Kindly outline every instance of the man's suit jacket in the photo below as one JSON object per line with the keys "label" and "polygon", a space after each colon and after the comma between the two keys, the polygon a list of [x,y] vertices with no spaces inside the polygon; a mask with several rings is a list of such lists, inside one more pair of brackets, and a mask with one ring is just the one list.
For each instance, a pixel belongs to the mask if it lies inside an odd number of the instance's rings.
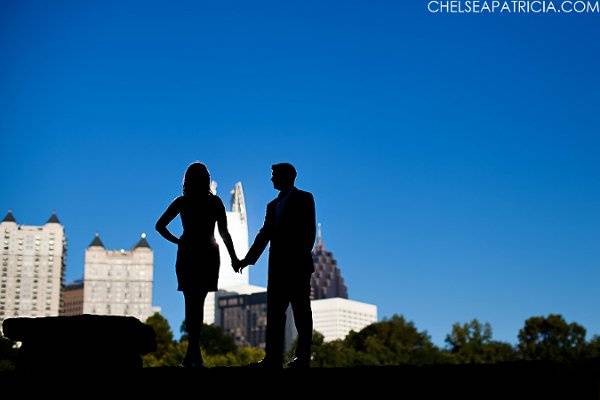
{"label": "man's suit jacket", "polygon": [[279,197],[268,203],[264,223],[256,237],[246,257],[247,261],[252,265],[256,262],[270,241],[269,262],[269,280],[278,281],[287,277],[294,277],[304,273],[309,274],[315,271],[311,252],[314,244],[316,232],[315,209],[314,199],[311,193],[300,190],[294,187],[285,201],[278,220],[276,216],[276,210]]}

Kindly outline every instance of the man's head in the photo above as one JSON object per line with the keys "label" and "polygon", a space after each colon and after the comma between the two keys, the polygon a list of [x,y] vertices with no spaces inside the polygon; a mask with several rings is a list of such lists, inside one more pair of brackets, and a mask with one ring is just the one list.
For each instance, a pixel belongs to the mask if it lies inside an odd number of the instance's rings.
{"label": "man's head", "polygon": [[272,165],[272,180],[274,188],[278,190],[283,191],[290,189],[294,186],[294,182],[297,175],[296,170],[292,164],[288,163],[280,163]]}

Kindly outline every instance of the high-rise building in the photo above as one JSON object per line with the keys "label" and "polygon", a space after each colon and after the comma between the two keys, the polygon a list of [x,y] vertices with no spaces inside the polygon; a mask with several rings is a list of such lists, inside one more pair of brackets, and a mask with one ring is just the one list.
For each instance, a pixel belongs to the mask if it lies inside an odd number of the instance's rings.
{"label": "high-rise building", "polygon": [[[263,291],[246,294],[239,294],[228,292],[220,292],[218,298],[218,305],[219,325],[226,334],[230,335],[238,346],[251,346],[265,349],[266,339],[267,315],[267,293],[262,287]],[[292,346],[295,333],[288,322],[285,329],[284,346],[285,351],[288,351]],[[287,309],[287,321],[293,321],[291,308]]]}
{"label": "high-rise building", "polygon": [[[215,237],[219,245],[220,259],[220,265],[218,285],[219,291],[208,293],[205,303],[204,312],[204,322],[207,324],[215,324],[221,327],[220,320],[219,304],[218,297],[225,293],[243,295],[266,291],[265,288],[249,284],[249,268],[245,268],[240,275],[233,270],[231,260],[226,248],[218,231],[218,227],[215,227]],[[231,192],[229,208],[226,212],[228,227],[234,246],[237,255],[241,258],[245,256],[249,248],[248,241],[248,233],[247,218],[243,188],[241,182],[237,182]],[[216,188],[217,184],[213,181],[211,184],[212,193],[216,194]]]}
{"label": "high-rise building", "polygon": [[[357,331],[377,321],[377,306],[348,299],[348,291],[343,279],[339,268],[333,254],[325,249],[322,235],[321,224],[318,224],[317,238],[313,253],[313,259],[315,271],[311,277],[311,306],[313,318],[313,329],[324,335],[324,341],[343,339],[351,330]],[[291,337],[294,338],[298,335],[292,322],[287,328],[292,331]]]}
{"label": "high-rise building", "polygon": [[84,314],[83,313],[84,287],[83,280],[78,280],[70,284],[65,285],[63,289],[62,300],[62,304],[59,315],[63,316],[71,316]]}
{"label": "high-rise building", "polygon": [[[230,207],[226,212],[228,228],[233,242],[234,248],[238,257],[244,257],[249,248],[248,241],[248,234],[247,215],[243,190],[241,182],[237,182],[234,187],[230,192]],[[249,284],[249,274],[248,269],[244,269],[241,274],[234,272],[229,254],[218,231],[218,227],[215,227],[215,237],[219,246],[220,258],[220,267],[218,285],[219,289]],[[216,183],[213,181],[213,189],[216,195]]]}
{"label": "high-rise building", "polygon": [[311,305],[313,318],[313,329],[317,331],[323,335],[325,341],[344,339],[351,330],[358,331],[373,323],[377,322],[377,307],[374,305],[341,298],[330,298],[311,301]]}
{"label": "high-rise building", "polygon": [[219,299],[224,296],[241,295],[249,295],[257,293],[266,292],[266,288],[260,286],[245,284],[232,286],[223,289],[219,289],[218,291],[208,293],[205,301],[204,314],[204,323],[209,324],[214,324],[222,327],[221,314],[219,307]]}
{"label": "high-rise building", "polygon": [[85,251],[84,282],[84,299],[83,312],[87,314],[133,316],[144,321],[158,309],[152,306],[153,264],[153,252],[146,239],[146,235],[142,234],[140,239],[131,250],[107,250],[101,240],[98,233]]}
{"label": "high-rise building", "polygon": [[64,229],[54,212],[46,223],[40,226],[18,225],[10,210],[0,224],[0,233],[2,237],[1,265],[0,270],[0,321],[10,317],[24,316],[31,317],[54,316],[59,315],[61,300],[61,289],[65,273],[67,242]]}
{"label": "high-rise building", "polygon": [[230,335],[235,341],[238,346],[265,347],[267,311],[267,293],[264,291],[251,294],[224,294],[218,297],[218,305],[220,316],[220,326],[226,334]]}
{"label": "high-rise building", "polygon": [[312,253],[314,266],[315,270],[311,277],[311,299],[314,300],[330,298],[348,298],[347,288],[342,277],[341,272],[337,265],[337,262],[330,251],[326,251],[323,240],[321,228],[321,224],[318,224],[318,230],[316,244]]}

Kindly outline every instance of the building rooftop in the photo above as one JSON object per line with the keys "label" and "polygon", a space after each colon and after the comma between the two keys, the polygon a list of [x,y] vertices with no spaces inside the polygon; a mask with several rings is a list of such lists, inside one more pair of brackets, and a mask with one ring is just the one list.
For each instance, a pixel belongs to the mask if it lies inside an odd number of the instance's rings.
{"label": "building rooftop", "polygon": [[149,243],[147,242],[145,233],[142,233],[140,239],[137,243],[133,248],[133,249],[142,248],[146,248],[150,249]]}
{"label": "building rooftop", "polygon": [[92,247],[97,246],[104,248],[104,245],[100,238],[98,233],[96,233],[94,238],[88,247]]}
{"label": "building rooftop", "polygon": [[46,223],[56,223],[60,224],[60,222],[55,212],[53,212],[51,216],[49,218]]}
{"label": "building rooftop", "polygon": [[12,215],[12,210],[8,210],[8,211],[3,220],[1,221],[4,222],[15,222],[16,224],[16,220],[13,214]]}

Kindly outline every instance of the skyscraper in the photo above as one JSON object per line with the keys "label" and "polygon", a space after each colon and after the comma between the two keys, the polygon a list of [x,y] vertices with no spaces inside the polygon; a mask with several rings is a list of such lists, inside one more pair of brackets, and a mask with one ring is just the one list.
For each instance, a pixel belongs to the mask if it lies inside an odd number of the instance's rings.
{"label": "skyscraper", "polygon": [[85,252],[84,281],[84,299],[83,312],[87,314],[133,316],[144,321],[157,310],[152,305],[153,263],[153,252],[146,239],[146,235],[142,234],[140,239],[131,250],[107,250],[97,233]]}
{"label": "skyscraper", "polygon": [[316,244],[312,253],[315,271],[311,277],[311,300],[315,300],[329,298],[348,298],[347,288],[342,277],[341,272],[337,265],[337,263],[331,252],[325,249],[322,235],[321,224],[318,224],[318,228]]}
{"label": "skyscraper", "polygon": [[[315,271],[311,278],[311,306],[313,318],[313,329],[324,335],[324,341],[343,339],[351,330],[358,331],[370,324],[377,321],[377,306],[348,299],[348,291],[341,273],[333,254],[325,249],[322,233],[321,224],[318,224],[317,238],[313,253],[313,260]],[[295,338],[296,334],[295,327],[291,325],[292,334],[290,336]]]}
{"label": "skyscraper", "polygon": [[232,337],[238,346],[250,346],[265,348],[267,317],[267,292],[260,292],[251,294],[226,294],[218,297],[218,305],[220,316],[220,325],[224,332]]}
{"label": "skyscraper", "polygon": [[10,209],[0,224],[0,233],[2,237],[2,244],[0,278],[0,321],[9,317],[26,316],[30,317],[57,316],[61,305],[61,289],[64,277],[67,245],[64,229],[56,215],[52,214],[45,224],[40,226],[18,225]]}
{"label": "skyscraper", "polygon": [[[229,208],[226,212],[228,228],[238,257],[243,257],[247,252],[249,247],[248,242],[248,232],[247,217],[243,190],[241,182],[237,182],[234,187],[230,192],[230,204]],[[215,229],[215,237],[219,246],[220,262],[220,267],[218,285],[219,288],[226,288],[249,284],[249,276],[248,269],[244,269],[241,274],[237,273],[233,270],[231,260],[216,226]],[[216,195],[216,183],[213,182],[213,189]]]}
{"label": "skyscraper", "polygon": [[352,300],[340,298],[330,298],[310,301],[313,315],[313,329],[324,335],[324,341],[328,341],[340,339],[344,339],[351,330],[358,331],[371,324],[377,322],[377,309],[376,305],[369,304]]}
{"label": "skyscraper", "polygon": [[[220,265],[218,285],[219,291],[208,293],[205,303],[204,312],[204,322],[207,324],[215,324],[221,326],[218,297],[224,294],[249,294],[266,291],[264,287],[254,286],[249,284],[249,268],[245,268],[241,273],[235,273],[232,267],[231,260],[216,226],[215,228],[215,237],[219,246],[220,258]],[[247,218],[243,188],[241,182],[237,182],[234,186],[230,193],[230,203],[229,208],[226,212],[228,227],[234,246],[235,252],[240,258],[245,256],[249,248],[248,241],[248,233]],[[216,182],[212,181],[211,188],[214,194],[216,194]]]}
{"label": "skyscraper", "polygon": [[[226,334],[230,335],[238,346],[251,346],[265,349],[266,339],[267,315],[267,293],[262,287],[262,291],[244,294],[221,292],[218,297],[218,317],[219,325]],[[294,335],[298,335],[292,328],[289,322],[285,327],[284,347],[286,351],[290,349],[293,343]],[[292,311],[289,307],[287,311],[287,322],[293,321]]]}

